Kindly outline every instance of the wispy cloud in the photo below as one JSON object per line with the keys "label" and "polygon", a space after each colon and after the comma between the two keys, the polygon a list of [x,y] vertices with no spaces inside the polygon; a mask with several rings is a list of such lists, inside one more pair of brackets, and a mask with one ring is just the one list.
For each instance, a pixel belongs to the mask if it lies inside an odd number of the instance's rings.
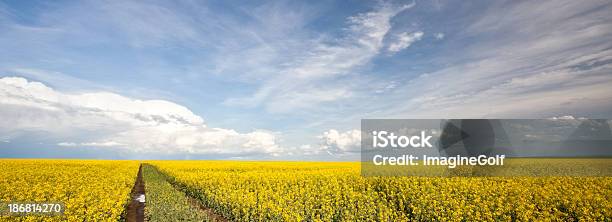
{"label": "wispy cloud", "polygon": [[395,53],[407,48],[412,44],[417,41],[421,40],[424,34],[423,32],[419,31],[420,32],[409,33],[405,32],[401,33],[396,36],[396,41],[390,44],[388,48],[388,51]]}
{"label": "wispy cloud", "polygon": [[324,87],[328,81],[356,72],[378,54],[383,47],[383,40],[391,28],[390,20],[399,13],[414,6],[415,4],[399,6],[395,6],[388,4],[382,4],[375,10],[347,18],[349,25],[344,36],[336,39],[322,39],[314,42],[306,52],[297,56],[286,64],[286,67],[280,70],[271,78],[265,81],[262,85],[253,95],[242,98],[232,98],[227,100],[225,104],[252,106],[265,105],[270,112],[287,112],[299,108],[305,108],[316,106],[321,103],[333,101],[350,96],[350,90],[343,87],[332,89]]}
{"label": "wispy cloud", "polygon": [[[612,18],[608,15],[610,4],[599,3],[587,4],[570,1],[560,2],[556,1],[535,5],[529,2],[514,4],[503,4],[493,7],[462,32],[453,34],[452,38],[463,39],[445,39],[446,42],[453,41],[459,42],[469,38],[478,39],[467,44],[453,45],[446,45],[447,49],[436,53],[438,60],[446,61],[446,65],[440,68],[417,76],[403,77],[397,81],[398,87],[391,93],[385,94],[385,99],[369,103],[365,99],[356,115],[346,118],[383,117],[473,118],[492,117],[546,117],[551,115],[586,114],[596,117],[610,116],[610,110],[604,107],[612,107],[612,88],[606,86],[612,84],[612,78],[609,74],[612,70],[612,45],[608,40],[612,39]],[[509,16],[499,15],[500,11]],[[556,7],[560,10],[548,10]]]}

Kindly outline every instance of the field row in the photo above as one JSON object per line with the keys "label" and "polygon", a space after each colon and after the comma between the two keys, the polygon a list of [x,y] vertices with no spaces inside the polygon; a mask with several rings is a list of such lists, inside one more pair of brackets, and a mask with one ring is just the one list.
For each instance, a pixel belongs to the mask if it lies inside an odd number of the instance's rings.
{"label": "field row", "polygon": [[546,220],[569,221],[603,221],[612,219],[612,177],[417,177],[361,177],[359,163],[297,162],[194,161],[155,161],[151,163],[178,183],[183,184],[190,194],[225,217],[238,221],[427,221],[473,221],[477,220],[496,221],[539,221]]}
{"label": "field row", "polygon": [[[472,221],[476,220],[499,221],[606,221],[612,219],[612,177],[361,177],[359,163],[307,162],[190,161],[146,161],[142,170],[146,192],[146,218],[150,221],[211,221],[222,217],[234,221]],[[130,192],[136,179],[139,161],[40,160],[0,160],[0,202],[65,202],[64,216],[0,216],[0,221],[125,221],[125,208],[130,200]]]}

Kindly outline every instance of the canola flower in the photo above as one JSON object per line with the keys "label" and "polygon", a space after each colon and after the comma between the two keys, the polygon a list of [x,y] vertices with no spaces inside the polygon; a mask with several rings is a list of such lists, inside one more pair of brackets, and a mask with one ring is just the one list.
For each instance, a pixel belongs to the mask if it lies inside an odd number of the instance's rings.
{"label": "canola flower", "polygon": [[326,162],[256,162],[234,161],[150,161],[162,172],[168,175],[173,183],[181,184],[191,196],[195,196],[206,205],[227,218],[238,221],[444,221],[609,221],[612,216],[612,177],[570,177],[564,176],[524,177],[361,177],[359,163],[349,162],[334,163]]}
{"label": "canola flower", "polygon": [[166,180],[165,176],[157,171],[153,166],[145,164],[143,167],[143,177],[145,182],[147,202],[146,204],[145,211],[146,219],[151,222],[158,221],[162,222],[171,221],[215,221],[191,204],[188,197],[183,193],[176,189]]}
{"label": "canola flower", "polygon": [[117,221],[122,219],[126,205],[130,198],[130,193],[137,175],[139,163],[135,161],[68,160],[18,160],[0,159],[0,202],[63,202],[65,206],[64,215],[53,216],[43,215],[11,216],[4,215],[0,217],[0,221]]}

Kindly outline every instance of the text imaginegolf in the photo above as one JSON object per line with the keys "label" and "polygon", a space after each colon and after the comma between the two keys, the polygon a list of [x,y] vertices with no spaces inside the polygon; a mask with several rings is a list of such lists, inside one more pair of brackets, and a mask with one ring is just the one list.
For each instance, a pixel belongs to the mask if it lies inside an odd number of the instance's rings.
{"label": "text imaginegolf", "polygon": [[389,157],[381,155],[375,155],[373,158],[373,163],[378,166],[383,165],[404,165],[411,166],[420,165],[421,162],[424,165],[437,165],[448,166],[448,168],[455,168],[456,166],[467,165],[473,165],[471,166],[480,165],[482,166],[487,165],[496,165],[500,166],[504,164],[505,155],[498,155],[489,157],[485,155],[480,155],[476,157],[471,157],[456,155],[458,156],[447,157],[443,157],[431,156],[423,155],[422,161],[419,161],[419,157],[412,155],[403,155],[396,157],[395,156]]}

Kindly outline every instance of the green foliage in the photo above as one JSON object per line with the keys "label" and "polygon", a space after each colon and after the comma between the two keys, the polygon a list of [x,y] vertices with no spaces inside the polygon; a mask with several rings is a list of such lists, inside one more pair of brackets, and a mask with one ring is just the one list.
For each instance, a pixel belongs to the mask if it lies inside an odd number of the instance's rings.
{"label": "green foliage", "polygon": [[146,201],[145,214],[148,221],[211,221],[204,212],[191,204],[189,198],[183,193],[175,189],[171,184],[167,182],[165,176],[157,171],[153,166],[144,164],[143,167],[143,176],[145,181],[146,197]]}

